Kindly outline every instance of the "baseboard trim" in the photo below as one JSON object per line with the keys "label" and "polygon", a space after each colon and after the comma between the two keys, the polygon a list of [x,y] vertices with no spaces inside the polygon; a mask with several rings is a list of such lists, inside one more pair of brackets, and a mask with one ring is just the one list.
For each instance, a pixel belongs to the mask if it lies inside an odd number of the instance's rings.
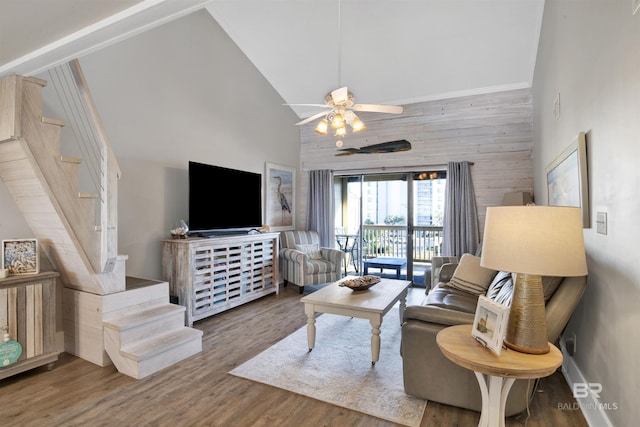
{"label": "baseboard trim", "polygon": [[[593,426],[614,427],[605,411],[614,409],[610,403],[603,403],[591,393],[588,393],[588,397],[576,397],[577,405],[574,410],[580,410],[583,414],[589,426]],[[563,336],[560,339],[560,348],[563,354],[562,373],[571,390],[574,390],[574,384],[587,384],[588,382],[567,350],[567,346]],[[567,409],[574,409],[573,407]]]}

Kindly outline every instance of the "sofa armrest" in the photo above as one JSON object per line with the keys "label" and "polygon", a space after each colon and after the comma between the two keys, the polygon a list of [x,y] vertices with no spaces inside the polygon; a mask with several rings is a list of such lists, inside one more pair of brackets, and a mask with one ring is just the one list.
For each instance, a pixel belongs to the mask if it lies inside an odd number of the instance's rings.
{"label": "sofa armrest", "polygon": [[446,264],[452,264],[456,265],[459,261],[459,258],[457,257],[433,256],[431,264],[432,265],[431,274],[432,277],[431,286],[435,286],[438,283],[444,281],[440,277],[442,267]]}
{"label": "sofa armrest", "polygon": [[433,306],[410,305],[412,306],[407,306],[403,314],[403,321],[406,321],[410,319],[426,322],[444,325],[472,324],[474,320],[474,314],[462,312],[455,310]]}
{"label": "sofa armrest", "polygon": [[439,274],[439,282],[449,282],[453,276],[454,273],[458,265],[457,263],[446,263],[441,266]]}

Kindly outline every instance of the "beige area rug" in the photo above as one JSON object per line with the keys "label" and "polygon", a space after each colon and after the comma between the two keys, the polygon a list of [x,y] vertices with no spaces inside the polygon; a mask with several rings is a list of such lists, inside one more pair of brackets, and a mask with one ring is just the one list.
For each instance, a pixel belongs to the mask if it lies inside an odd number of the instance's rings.
{"label": "beige area rug", "polygon": [[367,320],[322,313],[317,319],[315,348],[308,353],[306,325],[229,373],[233,375],[269,385],[407,426],[419,426],[426,407],[427,401],[411,397],[404,393],[400,350],[400,330],[397,304],[384,318],[381,329],[381,349],[379,361],[372,368],[370,347],[371,327]]}

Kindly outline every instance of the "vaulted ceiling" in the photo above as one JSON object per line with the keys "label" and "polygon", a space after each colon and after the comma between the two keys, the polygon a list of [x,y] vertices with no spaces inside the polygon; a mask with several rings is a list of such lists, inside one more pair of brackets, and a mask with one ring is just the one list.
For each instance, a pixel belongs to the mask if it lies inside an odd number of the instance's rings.
{"label": "vaulted ceiling", "polygon": [[[544,5],[544,0],[122,0],[116,2],[104,0],[3,0],[0,4],[0,77],[11,73],[36,74],[53,65],[85,54],[198,10],[205,8],[264,76],[287,103],[322,103],[326,94],[337,87],[348,86],[358,102],[402,104],[531,86]],[[297,107],[293,110],[301,117],[314,112],[311,108]]]}

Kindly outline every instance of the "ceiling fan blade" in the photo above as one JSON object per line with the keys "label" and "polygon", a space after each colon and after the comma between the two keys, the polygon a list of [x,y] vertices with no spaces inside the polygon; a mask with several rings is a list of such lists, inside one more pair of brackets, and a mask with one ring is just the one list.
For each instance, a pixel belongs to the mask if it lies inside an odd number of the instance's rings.
{"label": "ceiling fan blade", "polygon": [[346,86],[338,89],[334,90],[331,92],[331,96],[335,105],[338,105],[344,103],[348,101],[348,90]]}
{"label": "ceiling fan blade", "polygon": [[292,104],[286,103],[281,105],[288,106],[305,106],[312,107],[331,108],[325,104]]}
{"label": "ceiling fan blade", "polygon": [[403,112],[403,106],[388,105],[366,104],[355,104],[352,108],[353,110],[367,112],[377,112],[384,113],[399,114]]}
{"label": "ceiling fan blade", "polygon": [[295,124],[298,125],[302,125],[314,120],[327,114],[330,110],[328,111],[324,111],[311,116]]}

